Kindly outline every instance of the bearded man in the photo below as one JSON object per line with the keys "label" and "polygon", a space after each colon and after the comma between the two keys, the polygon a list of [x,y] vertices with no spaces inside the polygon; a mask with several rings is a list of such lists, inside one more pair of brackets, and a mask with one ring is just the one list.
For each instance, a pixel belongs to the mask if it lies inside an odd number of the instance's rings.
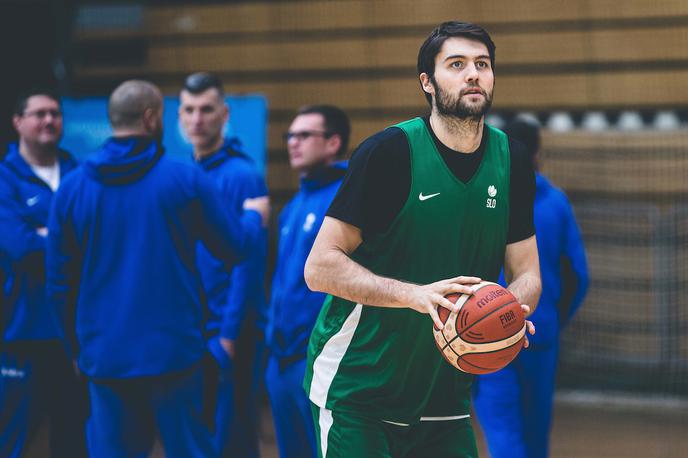
{"label": "bearded man", "polygon": [[[365,140],[354,153],[340,189],[328,211],[305,266],[305,280],[311,289],[328,293],[310,339],[304,387],[312,403],[320,457],[357,456],[375,457],[414,456],[478,457],[469,415],[471,377],[446,363],[435,346],[427,313],[438,328],[443,328],[436,308],[458,309],[445,296],[451,293],[472,293],[471,287],[483,279],[496,282],[503,265],[510,290],[522,304],[537,305],[541,287],[533,219],[534,171],[524,151],[500,131],[483,123],[491,104],[494,86],[494,42],[481,26],[459,22],[446,22],[437,27],[421,46],[418,58],[419,81],[432,110],[429,116],[402,122]],[[534,334],[532,323],[528,322],[529,333]]]}

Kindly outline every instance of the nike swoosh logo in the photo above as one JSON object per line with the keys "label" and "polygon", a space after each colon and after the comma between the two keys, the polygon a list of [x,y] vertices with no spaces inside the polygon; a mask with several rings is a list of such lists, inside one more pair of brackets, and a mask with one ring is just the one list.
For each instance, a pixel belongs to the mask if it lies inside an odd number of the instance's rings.
{"label": "nike swoosh logo", "polygon": [[27,206],[33,206],[38,202],[39,198],[39,196],[37,195],[27,199],[26,202]]}
{"label": "nike swoosh logo", "polygon": [[424,201],[436,196],[440,194],[439,192],[437,193],[427,195],[423,195],[423,193],[421,192],[418,197],[420,201]]}

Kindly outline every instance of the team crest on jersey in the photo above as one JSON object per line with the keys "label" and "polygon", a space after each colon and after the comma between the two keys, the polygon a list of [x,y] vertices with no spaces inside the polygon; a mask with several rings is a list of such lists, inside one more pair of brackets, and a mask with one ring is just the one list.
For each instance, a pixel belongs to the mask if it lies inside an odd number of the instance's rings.
{"label": "team crest on jersey", "polygon": [[310,232],[312,229],[316,219],[316,215],[312,212],[307,215],[302,228],[304,232]]}
{"label": "team crest on jersey", "polygon": [[487,190],[488,196],[489,196],[486,201],[486,207],[489,208],[496,208],[497,201],[495,197],[497,194],[497,189],[494,185],[490,185]]}

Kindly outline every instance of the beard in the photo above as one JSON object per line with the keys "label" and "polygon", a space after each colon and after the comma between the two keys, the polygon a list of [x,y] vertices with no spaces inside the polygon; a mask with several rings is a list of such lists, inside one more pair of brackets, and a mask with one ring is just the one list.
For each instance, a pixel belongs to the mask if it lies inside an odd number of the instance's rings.
{"label": "beard", "polygon": [[[492,103],[492,92],[488,92],[484,90],[477,85],[470,86],[462,91],[457,95],[446,92],[438,85],[433,76],[430,80],[435,90],[435,105],[439,113],[444,116],[454,117],[463,120],[473,120],[478,121],[490,110]],[[469,104],[464,97],[466,90],[478,88],[482,91],[484,98],[483,102],[478,104]]]}

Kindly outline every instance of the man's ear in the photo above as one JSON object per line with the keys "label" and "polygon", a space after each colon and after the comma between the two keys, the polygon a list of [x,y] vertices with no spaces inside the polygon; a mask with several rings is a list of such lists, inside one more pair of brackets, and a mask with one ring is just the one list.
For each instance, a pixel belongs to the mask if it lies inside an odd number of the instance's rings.
{"label": "man's ear", "polygon": [[426,93],[434,95],[435,93],[435,89],[431,81],[431,78],[427,75],[428,74],[424,72],[419,75],[420,82],[422,88]]}
{"label": "man's ear", "polygon": [[327,139],[327,144],[329,148],[330,148],[334,151],[335,155],[336,156],[340,149],[342,144],[342,140],[340,135],[338,134],[334,134]]}
{"label": "man's ear", "polygon": [[22,117],[18,115],[14,114],[16,115],[13,115],[12,122],[14,128],[18,133],[19,131],[20,125],[22,121]]}
{"label": "man's ear", "polygon": [[153,108],[145,108],[143,115],[143,126],[147,133],[152,133],[155,131],[156,123],[157,110]]}

